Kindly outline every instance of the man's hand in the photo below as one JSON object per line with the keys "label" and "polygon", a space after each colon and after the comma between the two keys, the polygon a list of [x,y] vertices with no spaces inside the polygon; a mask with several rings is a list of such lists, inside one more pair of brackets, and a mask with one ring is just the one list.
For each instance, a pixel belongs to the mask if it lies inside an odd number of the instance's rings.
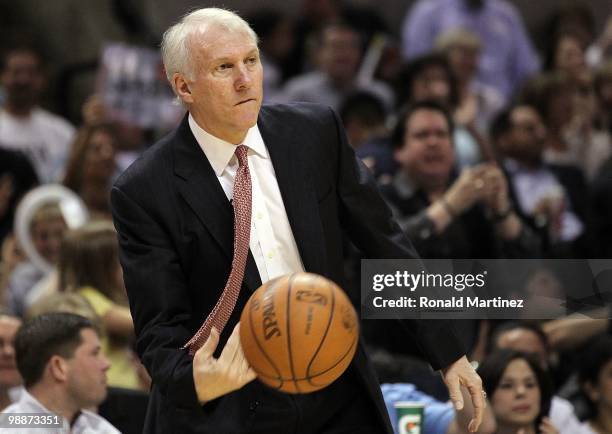
{"label": "man's hand", "polygon": [[237,324],[234,329],[218,359],[213,357],[219,341],[219,332],[213,328],[207,341],[195,354],[193,361],[193,372],[195,387],[199,402],[203,404],[228,393],[239,389],[256,378],[256,374],[250,367],[245,357],[240,343],[239,324]]}
{"label": "man's hand", "polygon": [[481,179],[486,170],[486,165],[479,165],[472,167],[463,169],[455,182],[450,187],[444,195],[444,199],[454,213],[456,217],[472,207],[478,201],[482,199],[484,191],[485,182]]}
{"label": "man's hand", "polygon": [[484,409],[486,405],[484,392],[482,386],[482,382],[480,378],[465,356],[463,356],[446,368],[442,370],[443,379],[449,391],[450,398],[456,410],[462,410],[464,406],[463,398],[460,386],[466,387],[470,395],[474,410],[474,415],[468,426],[469,432],[476,432],[479,428],[483,419]]}
{"label": "man's hand", "polygon": [[481,178],[484,183],[483,203],[496,214],[501,214],[507,211],[510,204],[508,194],[508,188],[505,176],[499,166],[492,164],[487,164],[484,172],[481,177]]}

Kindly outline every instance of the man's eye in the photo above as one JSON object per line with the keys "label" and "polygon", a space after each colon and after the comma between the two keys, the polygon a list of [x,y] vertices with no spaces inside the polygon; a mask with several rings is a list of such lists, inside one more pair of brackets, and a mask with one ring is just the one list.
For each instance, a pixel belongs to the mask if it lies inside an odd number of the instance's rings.
{"label": "man's eye", "polygon": [[247,59],[247,63],[251,64],[255,64],[257,62],[257,58],[255,57],[251,57]]}
{"label": "man's eye", "polygon": [[215,68],[219,71],[224,71],[231,68],[231,64],[227,63],[225,63],[220,65]]}

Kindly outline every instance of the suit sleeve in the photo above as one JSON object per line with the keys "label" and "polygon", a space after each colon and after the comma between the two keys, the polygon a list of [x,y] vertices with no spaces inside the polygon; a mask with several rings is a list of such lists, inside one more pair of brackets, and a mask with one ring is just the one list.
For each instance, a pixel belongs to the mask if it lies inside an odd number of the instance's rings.
{"label": "suit sleeve", "polygon": [[191,314],[187,285],[176,254],[166,233],[145,209],[118,187],[113,187],[111,194],[111,199],[114,221],[118,234],[120,250],[120,258],[134,322],[137,339],[137,351],[162,395],[176,406],[184,408],[202,408],[197,400],[192,371],[192,358],[181,347],[191,337],[188,329],[184,326]]}
{"label": "suit sleeve", "polygon": [[[418,258],[417,252],[393,218],[391,211],[384,201],[372,176],[365,166],[355,155],[349,144],[340,119],[332,111],[339,148],[335,157],[337,169],[337,188],[340,204],[341,222],[352,242],[364,253],[366,258],[389,259]],[[466,352],[451,323],[447,321],[435,320],[418,320],[398,319],[393,321],[417,344],[435,370],[449,366]],[[438,344],[445,341],[444,346]]]}

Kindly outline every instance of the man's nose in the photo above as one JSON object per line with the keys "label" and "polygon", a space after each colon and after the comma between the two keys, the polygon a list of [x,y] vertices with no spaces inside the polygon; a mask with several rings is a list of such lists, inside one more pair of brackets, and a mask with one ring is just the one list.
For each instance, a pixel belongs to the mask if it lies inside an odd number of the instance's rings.
{"label": "man's nose", "polygon": [[248,69],[246,65],[241,64],[235,69],[237,76],[235,82],[235,86],[237,90],[244,90],[250,88],[252,83],[252,75],[251,77],[252,72]]}
{"label": "man's nose", "polygon": [[111,366],[111,363],[109,359],[104,356],[102,356],[102,370],[106,372]]}
{"label": "man's nose", "polygon": [[428,134],[425,139],[426,145],[429,147],[435,147],[439,145],[440,141],[436,134]]}

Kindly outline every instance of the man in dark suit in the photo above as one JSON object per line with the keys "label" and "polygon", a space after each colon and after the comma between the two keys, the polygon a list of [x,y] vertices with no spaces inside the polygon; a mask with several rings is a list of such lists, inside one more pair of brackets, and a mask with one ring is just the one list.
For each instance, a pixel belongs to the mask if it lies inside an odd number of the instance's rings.
{"label": "man in dark suit", "polygon": [[[377,381],[360,345],[352,365],[336,382],[321,391],[305,395],[287,395],[259,384],[243,356],[236,324],[247,298],[261,283],[282,274],[305,271],[321,274],[342,285],[342,233],[346,233],[370,258],[415,258],[416,253],[394,222],[363,165],[358,164],[336,115],[330,109],[312,105],[262,107],[262,71],[255,34],[241,18],[231,12],[210,8],[192,12],[165,33],[162,48],[166,72],[175,92],[190,112],[176,130],[151,148],[120,177],[112,191],[113,212],[121,248],[121,259],[137,336],[137,349],[154,382],[144,431],[164,433],[314,433],[392,433]],[[414,321],[411,330],[435,369],[442,369],[453,400],[462,408],[460,384],[467,386],[476,409],[472,429],[481,423],[484,401],[480,379],[467,361],[452,328],[443,323]],[[210,326],[208,319],[218,313],[214,306],[230,292],[237,297],[226,326]],[[239,294],[230,289],[239,275]],[[203,332],[190,340],[204,322]],[[245,225],[245,202],[249,207]],[[239,267],[243,255],[247,264]],[[243,250],[246,237],[248,250]]]}

